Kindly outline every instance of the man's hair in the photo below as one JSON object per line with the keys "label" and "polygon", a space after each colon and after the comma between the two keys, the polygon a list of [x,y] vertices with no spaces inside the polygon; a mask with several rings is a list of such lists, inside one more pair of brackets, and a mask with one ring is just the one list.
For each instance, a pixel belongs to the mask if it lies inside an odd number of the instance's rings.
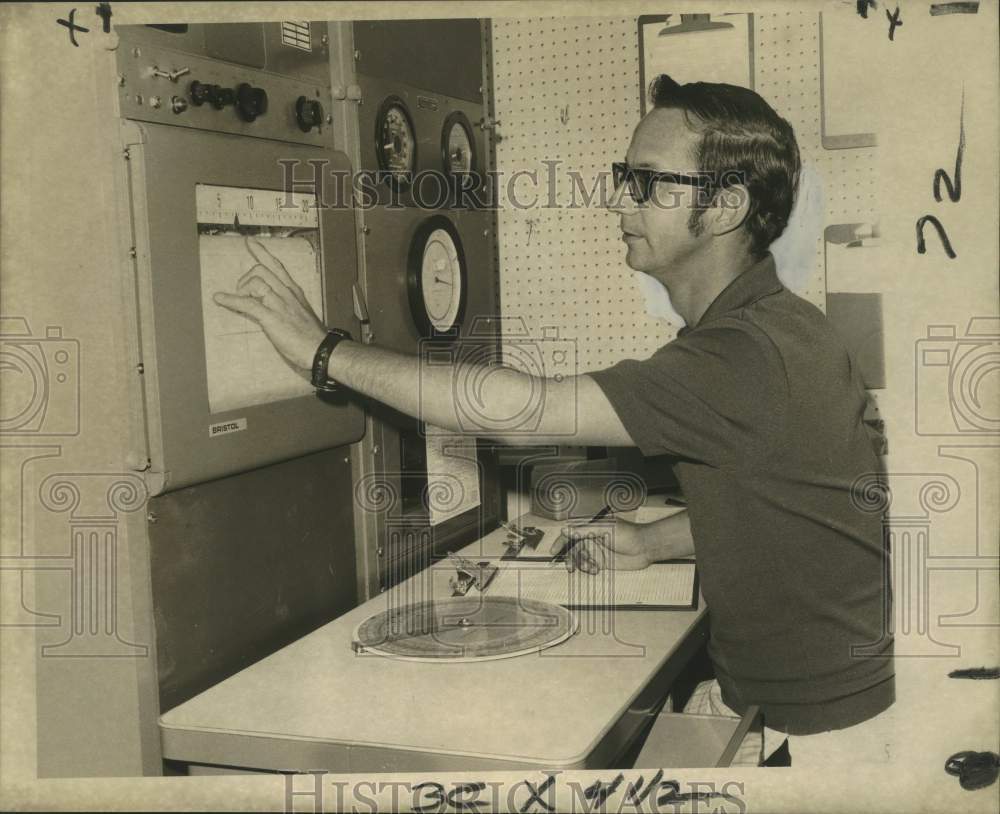
{"label": "man's hair", "polygon": [[[650,84],[649,95],[654,108],[682,109],[688,127],[702,136],[694,159],[698,170],[717,180],[738,178],[749,192],[750,207],[744,226],[750,240],[750,252],[760,258],[786,227],[797,191],[800,169],[799,152],[792,126],[777,114],[759,95],[748,89],[732,85],[698,82],[680,85],[667,74],[661,74]],[[701,216],[705,207],[701,206],[692,212],[689,225],[696,235],[700,230]]]}

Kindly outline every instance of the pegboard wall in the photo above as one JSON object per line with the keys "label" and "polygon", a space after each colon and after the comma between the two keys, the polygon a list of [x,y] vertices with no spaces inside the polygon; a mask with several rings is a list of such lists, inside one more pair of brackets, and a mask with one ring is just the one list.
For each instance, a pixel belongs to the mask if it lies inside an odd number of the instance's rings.
{"label": "pegboard wall", "polygon": [[[580,207],[584,197],[568,176],[576,171],[589,192],[598,174],[623,157],[640,114],[638,18],[495,18],[492,22],[492,97],[497,122],[496,165],[503,182],[497,228],[502,315],[521,318],[531,335],[572,340],[580,373],[605,368],[624,358],[645,358],[674,337],[680,324],[649,316],[633,272],[625,264],[617,217],[595,205]],[[816,11],[754,15],[755,89],[794,125],[804,165],[811,166],[822,196],[824,224],[817,222],[813,260],[783,279],[790,288],[823,308],[826,294],[822,232],[825,224],[875,221],[875,148],[826,150],[821,146],[819,25]],[[515,205],[504,192],[509,186],[519,203]]]}

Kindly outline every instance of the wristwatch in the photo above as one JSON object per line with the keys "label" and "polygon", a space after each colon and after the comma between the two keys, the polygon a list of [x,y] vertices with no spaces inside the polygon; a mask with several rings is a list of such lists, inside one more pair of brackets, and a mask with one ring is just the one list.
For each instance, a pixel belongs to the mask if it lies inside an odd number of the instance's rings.
{"label": "wristwatch", "polygon": [[317,348],[313,361],[311,375],[311,384],[318,392],[337,392],[341,386],[333,379],[328,376],[327,371],[330,356],[338,343],[345,339],[349,340],[353,339],[349,332],[339,329],[330,329],[324,339]]}

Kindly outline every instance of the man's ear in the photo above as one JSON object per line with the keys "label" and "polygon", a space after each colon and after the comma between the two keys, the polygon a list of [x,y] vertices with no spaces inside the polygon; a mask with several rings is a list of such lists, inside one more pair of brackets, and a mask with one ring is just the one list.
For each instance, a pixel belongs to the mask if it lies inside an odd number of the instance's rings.
{"label": "man's ear", "polygon": [[711,214],[709,219],[713,234],[718,236],[726,234],[741,227],[750,213],[750,197],[749,192],[743,184],[733,184],[725,187],[716,194],[710,210]]}

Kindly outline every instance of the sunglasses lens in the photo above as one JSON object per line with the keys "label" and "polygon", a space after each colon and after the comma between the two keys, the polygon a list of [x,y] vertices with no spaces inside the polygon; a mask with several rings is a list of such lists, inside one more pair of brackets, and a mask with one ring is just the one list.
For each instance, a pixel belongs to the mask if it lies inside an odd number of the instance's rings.
{"label": "sunglasses lens", "polygon": [[612,177],[615,190],[619,189],[623,183],[627,183],[630,197],[638,204],[645,203],[648,197],[646,193],[649,185],[649,171],[634,169],[623,163],[613,163],[612,168]]}

